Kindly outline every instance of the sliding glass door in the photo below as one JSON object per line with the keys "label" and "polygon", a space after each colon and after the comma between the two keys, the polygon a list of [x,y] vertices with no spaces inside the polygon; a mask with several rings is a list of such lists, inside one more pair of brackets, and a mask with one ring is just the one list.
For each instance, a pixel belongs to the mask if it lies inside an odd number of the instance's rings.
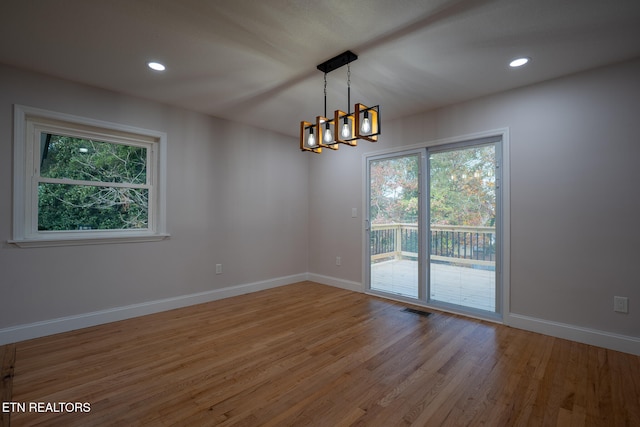
{"label": "sliding glass door", "polygon": [[369,190],[368,201],[369,223],[369,265],[370,289],[409,298],[417,298],[421,297],[419,276],[421,264],[419,257],[420,223],[419,219],[421,198],[420,196],[422,184],[420,179],[423,155],[421,151],[370,159],[368,163]]}
{"label": "sliding glass door", "polygon": [[494,143],[453,148],[446,147],[441,151],[431,149],[429,157],[429,249],[428,253],[429,267],[429,301],[455,305],[492,312],[496,312],[496,214],[497,210],[496,189],[496,147]]}
{"label": "sliding glass door", "polygon": [[500,257],[499,239],[500,209],[499,187],[500,138],[483,139],[367,158],[367,216],[366,279],[368,292],[419,303],[495,317],[501,311],[499,278],[496,273]]}

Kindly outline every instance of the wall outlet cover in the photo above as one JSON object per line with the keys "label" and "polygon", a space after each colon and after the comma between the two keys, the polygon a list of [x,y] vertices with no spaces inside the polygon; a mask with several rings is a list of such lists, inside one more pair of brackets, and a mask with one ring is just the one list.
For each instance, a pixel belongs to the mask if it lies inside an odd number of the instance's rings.
{"label": "wall outlet cover", "polygon": [[622,313],[628,313],[628,298],[626,297],[614,296],[614,311]]}

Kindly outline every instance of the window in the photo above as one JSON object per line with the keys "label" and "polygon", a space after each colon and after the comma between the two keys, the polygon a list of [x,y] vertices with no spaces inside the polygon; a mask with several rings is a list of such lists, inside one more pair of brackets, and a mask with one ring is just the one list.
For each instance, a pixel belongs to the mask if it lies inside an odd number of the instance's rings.
{"label": "window", "polygon": [[47,246],[157,240],[166,238],[164,212],[164,164],[166,135],[163,133],[16,105],[15,109],[14,154],[14,238],[11,242],[21,246]]}

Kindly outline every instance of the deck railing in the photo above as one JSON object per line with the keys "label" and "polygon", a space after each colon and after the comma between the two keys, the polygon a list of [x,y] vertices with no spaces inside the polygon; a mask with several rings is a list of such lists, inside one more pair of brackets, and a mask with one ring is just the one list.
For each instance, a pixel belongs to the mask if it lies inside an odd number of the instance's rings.
{"label": "deck railing", "polygon": [[[431,225],[430,242],[430,258],[435,261],[480,265],[495,265],[495,248],[496,236],[494,227],[455,226],[445,225]],[[371,237],[370,241],[372,261],[379,261],[389,259],[418,258],[418,224],[399,223],[401,224],[374,224],[371,228]]]}

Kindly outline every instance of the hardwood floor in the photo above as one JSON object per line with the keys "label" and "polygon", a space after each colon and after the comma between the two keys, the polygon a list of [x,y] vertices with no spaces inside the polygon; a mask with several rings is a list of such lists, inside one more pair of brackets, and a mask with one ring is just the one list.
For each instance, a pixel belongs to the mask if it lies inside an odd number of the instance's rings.
{"label": "hardwood floor", "polygon": [[[309,282],[305,282],[265,291],[0,347],[3,378],[2,398],[8,402],[89,402],[90,412],[60,413],[11,412],[11,426],[93,426],[116,425],[324,426],[467,425],[510,426],[640,426],[640,357],[435,311],[427,317],[403,311],[403,304]],[[2,414],[6,426],[10,414]]]}

